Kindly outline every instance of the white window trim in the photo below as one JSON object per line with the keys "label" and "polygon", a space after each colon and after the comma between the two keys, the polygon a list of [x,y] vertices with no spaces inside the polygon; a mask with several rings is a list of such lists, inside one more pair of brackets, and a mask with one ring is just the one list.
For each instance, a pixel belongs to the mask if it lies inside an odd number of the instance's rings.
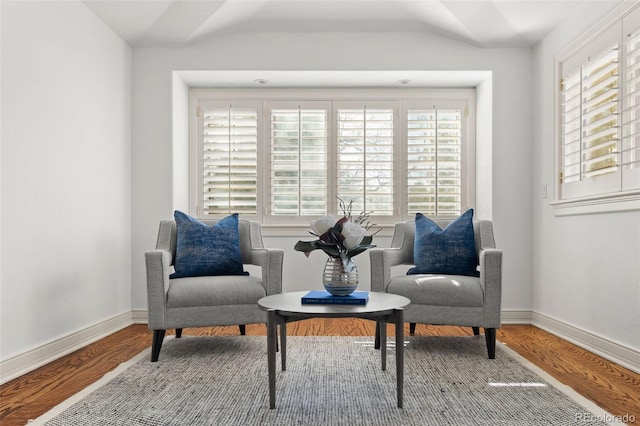
{"label": "white window trim", "polygon": [[[190,90],[190,115],[196,116],[198,103],[210,101],[228,104],[230,99],[234,103],[256,102],[261,103],[261,121],[260,126],[264,129],[267,123],[264,115],[269,113],[268,106],[270,102],[285,101],[336,101],[365,100],[389,102],[400,100],[399,111],[401,116],[409,109],[404,105],[435,105],[439,108],[456,105],[466,104],[467,131],[465,135],[467,146],[472,155],[467,158],[465,180],[467,188],[467,199],[463,200],[462,211],[475,205],[476,178],[475,173],[475,88],[458,88],[454,89],[424,88],[398,89],[391,88],[369,89],[315,89],[275,88],[259,89],[225,88],[209,89],[199,88]],[[404,172],[406,149],[401,141],[406,137],[402,126],[396,136],[398,149],[394,149],[394,162],[401,165],[394,170],[394,187],[402,190],[394,192],[394,203],[399,207],[393,216],[371,217],[382,229],[381,235],[391,235],[395,222],[414,219],[406,213],[405,198]],[[260,221],[268,234],[275,230],[284,232],[278,235],[300,235],[301,230],[309,229],[308,217],[287,222],[266,219],[265,208],[269,191],[266,182],[259,182],[258,197],[258,211],[256,217],[243,215],[244,219]],[[198,135],[197,120],[190,120],[190,156],[189,211],[193,216],[202,218],[197,210],[198,189],[196,181],[200,167],[197,156],[198,146]],[[258,157],[263,159],[258,162],[258,176],[263,176],[269,168],[269,150],[266,140],[261,140],[259,135]],[[333,191],[335,168],[330,165],[330,195]],[[329,151],[330,161],[335,161],[335,150],[330,142]],[[401,127],[407,120],[402,117],[395,117]],[[335,140],[335,129],[331,128],[331,140]],[[335,116],[335,106],[331,111]]]}
{"label": "white window trim", "polygon": [[554,112],[554,127],[555,131],[553,180],[554,184],[554,199],[550,204],[554,209],[554,215],[562,216],[636,210],[640,210],[640,188],[628,191],[620,190],[616,192],[566,199],[561,198],[561,181],[560,177],[562,137],[561,130],[561,88],[559,83],[562,78],[562,63],[572,56],[578,51],[586,47],[601,35],[615,25],[619,25],[624,16],[629,14],[640,7],[637,2],[625,2],[608,14],[599,22],[577,39],[559,52],[554,59]]}

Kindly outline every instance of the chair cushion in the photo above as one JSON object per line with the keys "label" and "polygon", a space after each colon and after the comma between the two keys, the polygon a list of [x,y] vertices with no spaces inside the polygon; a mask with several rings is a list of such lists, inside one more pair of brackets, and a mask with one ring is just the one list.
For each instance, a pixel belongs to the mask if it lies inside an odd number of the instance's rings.
{"label": "chair cushion", "polygon": [[259,299],[266,296],[266,291],[259,278],[250,276],[203,276],[175,279],[171,279],[167,297],[167,308],[175,308],[232,305],[256,305]]}
{"label": "chair cushion", "polygon": [[443,230],[433,221],[420,213],[416,213],[415,226],[414,255],[415,267],[410,269],[406,274],[447,274],[456,275],[479,276],[477,269],[478,259],[475,248],[475,242],[473,224],[473,209],[469,209],[453,221]]}
{"label": "chair cushion", "polygon": [[484,295],[479,278],[460,275],[421,274],[400,276],[392,278],[385,292],[401,295],[410,299],[412,304],[440,306],[482,307],[484,302]]}
{"label": "chair cushion", "polygon": [[249,275],[244,271],[239,247],[238,214],[233,214],[220,220],[212,226],[203,223],[179,211],[175,211],[174,216],[176,223],[176,254],[174,264],[175,272],[169,277],[178,278],[200,276],[231,275]]}

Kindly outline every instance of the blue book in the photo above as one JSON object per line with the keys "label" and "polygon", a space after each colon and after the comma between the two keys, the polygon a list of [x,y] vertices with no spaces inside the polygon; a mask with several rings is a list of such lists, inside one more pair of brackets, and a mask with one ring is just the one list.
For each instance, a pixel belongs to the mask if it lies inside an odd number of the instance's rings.
{"label": "blue book", "polygon": [[365,291],[356,291],[346,296],[335,296],[328,292],[323,290],[319,291],[311,291],[301,298],[302,304],[317,304],[340,305],[366,305],[369,297],[369,292]]}

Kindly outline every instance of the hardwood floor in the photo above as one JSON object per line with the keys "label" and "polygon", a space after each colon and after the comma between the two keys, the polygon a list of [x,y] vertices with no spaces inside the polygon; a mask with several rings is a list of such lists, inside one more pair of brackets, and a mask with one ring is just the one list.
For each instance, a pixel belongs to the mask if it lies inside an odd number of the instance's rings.
{"label": "hardwood floor", "polygon": [[[106,373],[151,345],[151,334],[145,325],[133,325],[114,334],[12,381],[0,386],[0,422],[2,426],[24,425],[29,420],[37,417],[100,378]],[[517,352],[561,382],[569,386],[613,415],[635,419],[629,424],[640,425],[640,375],[630,371],[532,326],[522,325],[504,325],[497,333],[498,340]],[[289,335],[374,335],[374,323],[366,320],[350,319],[312,319],[293,323],[287,326]],[[471,329],[455,327],[417,325],[416,335],[471,335]],[[229,327],[216,327],[184,330],[184,335],[238,335],[238,327]],[[245,332],[249,335],[266,335],[265,325],[248,325]],[[387,335],[393,335],[393,330],[390,326]],[[405,332],[408,336],[408,323]]]}

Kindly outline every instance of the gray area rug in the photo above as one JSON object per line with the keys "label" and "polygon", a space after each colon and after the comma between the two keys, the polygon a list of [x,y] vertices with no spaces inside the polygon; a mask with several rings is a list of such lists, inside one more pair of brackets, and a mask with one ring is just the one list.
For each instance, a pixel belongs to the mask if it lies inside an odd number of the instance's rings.
{"label": "gray area rug", "polygon": [[487,360],[484,337],[408,337],[405,354],[404,409],[396,406],[395,352],[390,339],[386,372],[380,369],[380,353],[373,348],[372,339],[364,337],[288,337],[287,370],[282,373],[278,356],[277,370],[276,409],[269,410],[266,344],[266,337],[246,336],[220,337],[184,337],[165,341],[158,363],[149,363],[148,352],[106,383],[52,418],[46,415],[35,422],[51,425],[344,425],[604,425],[607,416],[594,407],[578,403],[522,364],[522,358],[498,344],[496,360]]}

